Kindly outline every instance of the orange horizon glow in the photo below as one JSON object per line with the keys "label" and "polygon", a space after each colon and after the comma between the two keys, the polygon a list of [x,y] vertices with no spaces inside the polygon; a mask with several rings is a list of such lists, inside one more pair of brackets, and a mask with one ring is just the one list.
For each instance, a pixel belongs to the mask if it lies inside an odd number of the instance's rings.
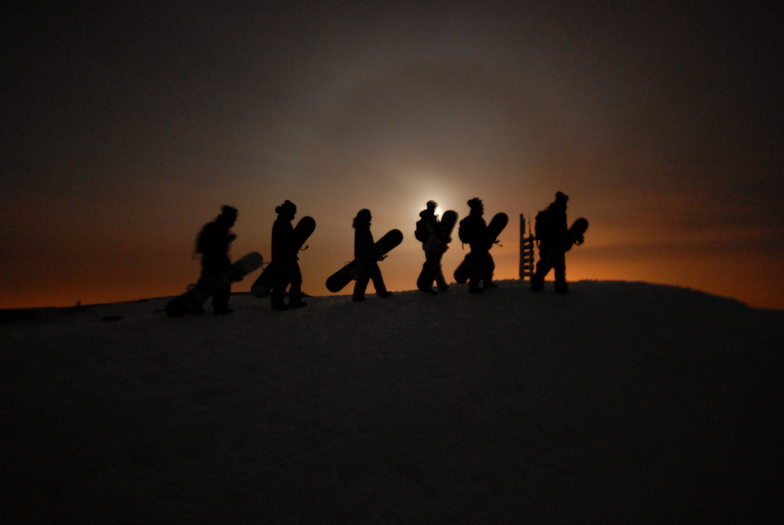
{"label": "orange horizon glow", "polygon": [[[696,254],[683,254],[680,258],[664,252],[650,258],[650,250],[635,255],[632,247],[624,257],[617,257],[616,246],[593,226],[586,235],[586,243],[567,253],[567,279],[572,282],[581,280],[636,281],[685,287],[739,300],[753,307],[784,309],[784,295],[779,288],[775,272],[746,258],[731,254],[721,258]],[[64,280],[53,272],[46,273],[44,264],[31,269],[45,274],[34,281],[41,286],[21,286],[16,290],[6,288],[3,293],[0,309],[55,307],[134,301],[177,295],[198,278],[200,266],[188,243],[180,242],[169,252],[143,254],[148,263],[140,264],[139,253],[103,254],[107,261],[103,268],[90,268],[97,276],[112,276],[105,281],[90,282],[89,276],[72,267],[70,280]],[[336,295],[327,291],[324,284],[327,277],[351,258],[354,230],[345,226],[335,246],[321,239],[318,227],[300,258],[304,281],[303,290],[314,296],[348,295],[354,287],[352,283]],[[404,243],[390,253],[388,258],[380,264],[388,289],[395,291],[413,290],[424,259],[419,243],[413,239],[413,219],[409,228],[400,227],[404,232]],[[495,280],[519,279],[518,215],[510,214],[510,223],[500,237],[500,244],[491,249],[496,265]],[[468,247],[462,247],[455,230],[452,243],[442,262],[447,282],[453,283],[452,273],[468,251]],[[234,293],[247,292],[258,275],[258,270],[231,288]],[[750,269],[756,272],[759,279],[753,286],[732,277]],[[250,250],[250,242],[238,242],[232,251],[233,259]],[[262,255],[268,254],[268,245],[261,241]],[[384,232],[374,226],[374,234],[378,239]],[[86,250],[94,259],[99,256],[96,250]],[[160,260],[166,264],[150,265],[149,260]],[[18,282],[25,282],[25,276],[19,271]],[[242,224],[237,224],[234,231],[243,232]],[[122,282],[121,276],[127,277],[128,282]],[[520,283],[524,290],[528,283]],[[266,305],[267,298],[259,302]]]}

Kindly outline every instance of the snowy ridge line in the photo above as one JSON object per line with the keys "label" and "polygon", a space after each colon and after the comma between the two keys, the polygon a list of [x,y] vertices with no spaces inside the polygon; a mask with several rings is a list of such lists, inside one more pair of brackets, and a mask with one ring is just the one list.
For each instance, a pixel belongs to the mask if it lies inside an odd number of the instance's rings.
{"label": "snowy ridge line", "polygon": [[[37,307],[0,309],[0,321],[19,320],[57,317],[91,309],[116,305],[150,304],[157,308],[159,301],[167,301],[176,296],[160,296],[162,297],[143,298],[135,300],[106,303],[98,303],[73,306],[49,307]],[[719,297],[742,304],[747,304],[735,298],[720,296],[692,288],[674,285],[641,281],[584,279],[584,280],[570,282],[570,285],[582,285],[594,283],[603,287],[614,287],[622,289],[631,285],[638,285],[646,287],[659,287],[683,290],[714,297]],[[521,282],[518,278],[493,281],[503,287],[511,285],[520,287],[527,292],[530,285],[528,281]],[[307,299],[312,300],[330,299],[350,297],[351,293],[341,293],[326,295],[309,295]],[[242,299],[253,295],[249,292],[232,292],[231,298]],[[421,291],[414,289],[393,291],[396,294],[405,294],[422,295]],[[450,289],[454,291],[467,286],[452,283]],[[270,301],[268,298],[252,299],[259,304]],[[546,281],[546,286],[552,286],[552,281]],[[374,292],[368,291],[368,297],[374,296]],[[449,295],[448,291],[443,295]]]}

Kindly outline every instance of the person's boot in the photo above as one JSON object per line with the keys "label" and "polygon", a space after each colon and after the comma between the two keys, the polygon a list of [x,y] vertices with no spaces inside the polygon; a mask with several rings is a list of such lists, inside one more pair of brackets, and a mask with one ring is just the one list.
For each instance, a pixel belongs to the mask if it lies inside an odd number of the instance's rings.
{"label": "person's boot", "polygon": [[449,289],[449,285],[446,282],[443,276],[443,272],[439,272],[436,277],[436,282],[437,288],[441,291],[446,291]]}
{"label": "person's boot", "polygon": [[567,293],[570,291],[566,282],[556,282],[555,285],[555,292],[558,293]]}
{"label": "person's boot", "polygon": [[543,285],[544,281],[543,278],[541,278],[535,275],[534,274],[531,278],[531,290],[535,292],[539,292],[543,291]]}
{"label": "person's boot", "polygon": [[303,294],[298,290],[292,290],[289,294],[289,299],[288,306],[291,310],[291,308],[298,308],[307,306],[306,302],[302,301]]}

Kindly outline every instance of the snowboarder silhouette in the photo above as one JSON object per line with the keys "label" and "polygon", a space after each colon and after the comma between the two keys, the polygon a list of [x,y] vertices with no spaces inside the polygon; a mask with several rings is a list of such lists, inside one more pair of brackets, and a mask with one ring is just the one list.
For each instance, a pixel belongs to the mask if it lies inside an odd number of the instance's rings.
{"label": "snowboarder silhouette", "polygon": [[545,278],[551,265],[555,273],[555,292],[564,293],[569,291],[566,281],[565,250],[571,246],[566,215],[568,196],[559,191],[555,197],[555,201],[544,210],[538,213],[535,220],[535,235],[539,250],[539,259],[536,272],[531,281],[531,290],[536,291],[542,291]]}
{"label": "snowboarder silhouette", "polygon": [[[237,208],[225,204],[221,209],[221,214],[213,221],[204,226],[198,236],[197,241],[196,252],[201,254],[201,261],[202,269],[199,284],[207,288],[209,282],[217,276],[225,275],[231,268],[231,262],[228,255],[230,243],[236,239],[236,235],[229,230],[235,224],[238,214]],[[227,280],[225,287],[220,289],[213,294],[212,302],[215,315],[223,315],[232,313],[228,306],[231,289],[231,284]]]}
{"label": "snowboarder silhouette", "polygon": [[365,301],[364,296],[368,282],[372,280],[377,295],[383,298],[391,296],[392,292],[386,290],[382,275],[377,262],[379,259],[374,244],[374,240],[370,228],[372,217],[369,209],[360,209],[353,221],[353,225],[355,229],[354,250],[354,258],[368,266],[360,272],[356,279],[352,300],[356,302]]}
{"label": "snowboarder silhouette", "polygon": [[[470,245],[471,251],[466,257],[469,268],[469,291],[473,293],[480,293],[487,289],[498,287],[492,281],[495,264],[489,251],[492,246],[492,241],[488,241],[487,224],[483,218],[484,210],[482,201],[476,197],[467,202],[470,209],[469,215],[460,222],[459,234],[460,240]],[[482,283],[483,287],[478,286]]]}
{"label": "snowboarder silhouette", "polygon": [[[296,205],[287,199],[282,205],[278,206],[275,210],[278,216],[273,225],[271,246],[272,286],[271,301],[273,310],[286,310],[290,308],[304,307],[308,304],[301,300],[303,295],[301,291],[302,279],[301,271],[298,262],[298,246],[295,240],[294,228],[292,223],[297,211]],[[284,303],[285,290],[290,286],[288,304]]]}
{"label": "snowboarder silhouette", "polygon": [[435,214],[437,203],[431,200],[427,202],[426,209],[419,213],[420,221],[418,221],[415,236],[422,244],[426,259],[417,282],[418,288],[422,291],[437,294],[431,287],[434,280],[439,290],[446,291],[449,287],[444,278],[441,265],[441,259],[447,248],[448,238],[442,238],[439,221]]}

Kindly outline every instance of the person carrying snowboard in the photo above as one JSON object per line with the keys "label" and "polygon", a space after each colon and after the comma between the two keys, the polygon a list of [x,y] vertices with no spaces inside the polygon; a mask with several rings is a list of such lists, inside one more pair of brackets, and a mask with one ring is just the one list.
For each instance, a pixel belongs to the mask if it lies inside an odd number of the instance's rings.
{"label": "person carrying snowboard", "polygon": [[[467,202],[470,209],[469,215],[460,221],[459,234],[461,241],[470,245],[471,251],[465,258],[469,266],[469,292],[480,293],[487,289],[498,287],[492,280],[494,269],[494,261],[489,251],[492,246],[492,242],[488,240],[486,223],[483,217],[484,210],[482,201],[476,197]],[[478,286],[482,283],[483,287]]]}
{"label": "person carrying snowboard", "polygon": [[531,279],[531,290],[536,291],[542,291],[545,278],[551,266],[555,273],[555,291],[561,293],[568,293],[568,286],[566,282],[565,252],[570,244],[566,213],[568,196],[559,191],[555,197],[555,201],[544,210],[538,213],[535,220],[535,237],[540,252],[535,275]]}
{"label": "person carrying snowboard", "polygon": [[198,236],[197,240],[196,253],[200,254],[202,270],[198,284],[205,288],[209,288],[208,282],[214,282],[217,278],[222,284],[225,280],[225,285],[213,294],[212,302],[215,315],[223,315],[232,313],[228,306],[231,288],[227,275],[231,268],[231,262],[228,255],[230,243],[236,239],[236,235],[229,230],[235,224],[238,214],[237,208],[225,205],[220,208],[222,213],[213,221],[204,226]]}
{"label": "person carrying snowboard", "polygon": [[366,268],[360,272],[356,279],[352,300],[357,303],[365,300],[364,296],[368,282],[372,280],[377,295],[383,298],[391,296],[392,292],[386,290],[382,275],[378,263],[378,258],[370,228],[372,217],[369,209],[361,209],[352,222],[355,229],[354,250],[354,258],[362,263]]}
{"label": "person carrying snowboard", "polygon": [[[302,276],[298,261],[298,247],[295,242],[294,230],[292,223],[297,211],[296,205],[287,199],[282,205],[277,206],[275,210],[278,216],[273,225],[271,246],[272,286],[271,301],[273,310],[286,310],[290,308],[303,307],[308,305],[302,299],[301,287],[302,283]],[[285,290],[290,286],[288,304],[284,303]]]}
{"label": "person carrying snowboard", "polygon": [[443,237],[438,219],[435,214],[437,203],[431,200],[427,202],[426,209],[422,211],[415,231],[415,236],[422,244],[426,259],[417,282],[420,291],[438,294],[431,288],[434,279],[438,288],[443,291],[447,290],[449,286],[446,282],[442,272],[441,261],[443,255],[448,248],[449,239]]}

